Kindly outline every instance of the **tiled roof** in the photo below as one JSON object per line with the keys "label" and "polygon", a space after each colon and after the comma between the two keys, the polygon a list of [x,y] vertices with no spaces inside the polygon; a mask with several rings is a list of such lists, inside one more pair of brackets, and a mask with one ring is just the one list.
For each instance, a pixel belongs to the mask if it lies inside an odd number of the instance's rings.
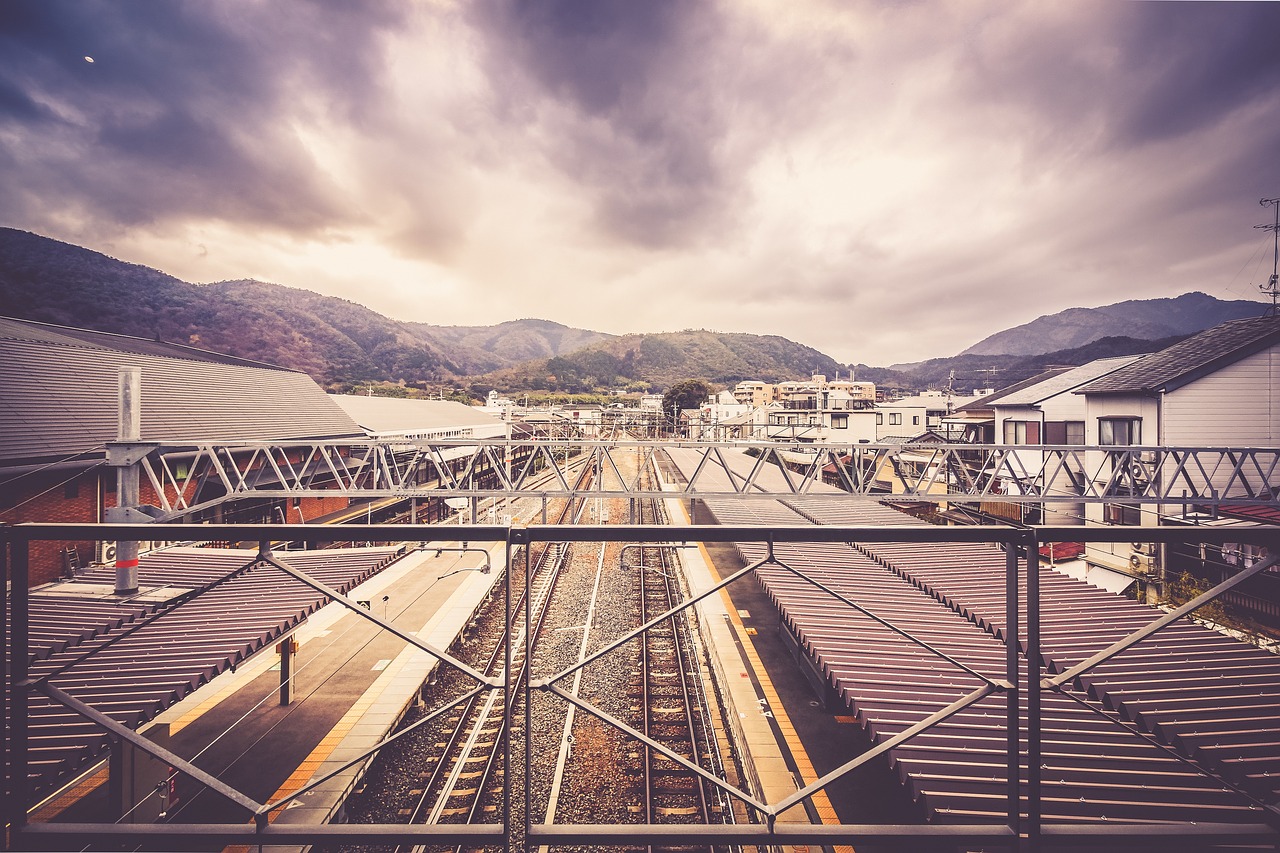
{"label": "tiled roof", "polygon": [[1173,390],[1270,346],[1280,344],[1280,317],[1256,317],[1225,322],[1149,356],[1081,388],[1077,393],[1148,393]]}
{"label": "tiled roof", "polygon": [[1032,406],[1113,372],[1134,362],[1143,356],[1132,355],[1113,358],[1098,359],[1081,366],[1057,373],[1044,380],[1023,388],[1006,393],[996,401],[994,405],[1007,406]]}
{"label": "tiled roof", "polygon": [[103,445],[117,437],[118,368],[128,366],[141,367],[142,440],[178,444],[212,441],[318,439],[364,435],[357,425],[306,374],[231,360],[226,362],[207,352],[207,358],[187,358],[106,347],[108,335],[96,344],[84,341],[55,328],[4,319],[0,329],[0,462],[16,463],[99,455]]}
{"label": "tiled roof", "polygon": [[87,347],[139,354],[163,356],[172,358],[275,369],[284,369],[263,363],[176,343],[31,321],[0,317],[0,338]]}

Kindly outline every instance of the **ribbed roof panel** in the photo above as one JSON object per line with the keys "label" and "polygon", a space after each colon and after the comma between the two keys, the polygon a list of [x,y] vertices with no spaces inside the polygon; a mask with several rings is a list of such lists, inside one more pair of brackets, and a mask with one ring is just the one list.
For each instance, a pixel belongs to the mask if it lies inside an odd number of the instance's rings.
{"label": "ribbed roof panel", "polygon": [[175,443],[316,439],[363,435],[358,426],[306,374],[265,368],[186,360],[86,347],[0,337],[0,460],[62,458],[91,451],[117,438],[118,369],[137,366],[142,372],[141,390],[142,440]]}

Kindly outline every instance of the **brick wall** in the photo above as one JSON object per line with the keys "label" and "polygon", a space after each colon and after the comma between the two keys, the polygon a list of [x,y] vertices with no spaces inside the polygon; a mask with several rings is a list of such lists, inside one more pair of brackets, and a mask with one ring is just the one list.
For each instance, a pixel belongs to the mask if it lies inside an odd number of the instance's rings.
{"label": "brick wall", "polygon": [[[99,471],[86,471],[74,476],[65,470],[23,475],[0,490],[0,523],[16,524],[36,522],[51,523],[94,523],[101,520],[98,514]],[[40,541],[31,543],[29,554],[30,568],[30,587],[51,582],[63,577],[65,569],[64,549],[74,549],[81,565],[87,565],[93,558],[96,543],[91,541],[69,542]]]}

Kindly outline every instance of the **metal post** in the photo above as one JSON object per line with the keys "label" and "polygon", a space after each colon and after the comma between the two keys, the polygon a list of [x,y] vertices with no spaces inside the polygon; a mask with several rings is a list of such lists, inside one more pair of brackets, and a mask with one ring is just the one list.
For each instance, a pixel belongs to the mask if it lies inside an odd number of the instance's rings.
{"label": "metal post", "polygon": [[1026,826],[1029,852],[1036,853],[1040,848],[1041,798],[1041,687],[1039,568],[1039,556],[1038,547],[1033,547],[1028,551],[1026,592],[1027,602],[1027,635],[1026,656],[1028,675],[1027,703],[1028,707],[1028,739],[1027,819]]}
{"label": "metal post", "polygon": [[[526,804],[523,810],[523,843],[527,850],[532,817],[528,805],[530,801],[529,793],[532,789],[532,730],[531,692],[532,675],[529,645],[530,615],[530,539],[524,536],[523,550],[525,626],[525,649],[524,664],[528,676],[525,680],[524,715],[524,768],[522,801]],[[512,663],[512,639],[511,586],[515,568],[512,562],[512,531],[508,530],[507,579],[507,639],[505,652],[506,682],[504,700],[510,709],[510,675]],[[505,829],[505,849],[509,852],[511,848],[511,780],[504,777]],[[508,724],[507,762],[505,768],[511,768],[510,728]]]}
{"label": "metal post", "polygon": [[8,793],[6,800],[6,820],[11,832],[19,832],[26,824],[26,811],[28,796],[28,701],[29,621],[29,541],[15,540],[10,543],[10,560],[11,572],[6,579],[11,580],[10,593],[12,597],[9,623],[9,665],[7,669],[9,703],[7,709],[10,734],[6,748],[7,755]]}
{"label": "metal post", "polygon": [[292,684],[292,669],[293,659],[297,649],[297,641],[292,637],[287,637],[276,646],[280,656],[279,703],[283,707],[291,704]]}
{"label": "metal post", "polygon": [[[120,367],[118,377],[118,425],[117,440],[121,442],[138,442],[141,437],[141,367]],[[115,594],[135,594],[138,589],[138,542],[133,540],[119,540],[117,546]],[[138,463],[117,468],[117,490],[116,507],[121,508],[134,508],[140,505],[140,475]]]}
{"label": "metal post", "polygon": [[1025,539],[1006,541],[1006,678],[1010,685],[1006,692],[1006,715],[1008,806],[1009,827],[1016,838],[1020,833],[1021,796],[1020,779],[1019,697],[1020,675],[1019,624],[1018,543]]}

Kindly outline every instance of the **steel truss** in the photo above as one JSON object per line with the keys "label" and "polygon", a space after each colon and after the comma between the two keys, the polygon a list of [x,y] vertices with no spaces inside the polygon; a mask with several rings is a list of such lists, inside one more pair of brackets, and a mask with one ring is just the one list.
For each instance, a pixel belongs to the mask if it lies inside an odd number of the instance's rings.
{"label": "steel truss", "polygon": [[[256,540],[265,543],[254,562],[264,562],[305,583],[352,612],[470,676],[475,686],[463,697],[500,690],[508,708],[513,688],[506,675],[490,679],[414,636],[401,631],[362,606],[271,555],[266,543],[283,540],[322,543],[342,539],[428,543],[458,540],[502,543],[507,553],[506,593],[509,612],[516,582],[529,583],[529,544],[543,542],[618,542],[669,546],[681,543],[763,542],[768,556],[668,611],[605,649],[556,674],[524,685],[526,710],[535,691],[547,691],[667,755],[745,804],[757,823],[733,825],[533,824],[526,806],[520,834],[529,850],[541,845],[664,844],[798,845],[873,842],[908,851],[931,845],[995,845],[1030,850],[1104,842],[1134,846],[1201,849],[1212,843],[1280,845],[1280,807],[1262,802],[1256,824],[1042,823],[1040,803],[1041,691],[1063,691],[1076,686],[1076,678],[1280,560],[1280,535],[1275,528],[1147,528],[1144,537],[1163,543],[1240,541],[1268,546],[1271,555],[1067,671],[1050,677],[1043,667],[1040,646],[1039,544],[1069,539],[1102,542],[1129,541],[1131,528],[1035,527],[688,526],[458,526],[350,525],[340,529],[321,525],[173,525],[174,538]],[[995,542],[1005,548],[1006,637],[1025,636],[1025,649],[1008,644],[1004,678],[988,678],[964,668],[983,682],[976,690],[777,803],[768,803],[713,776],[557,684],[604,654],[711,595],[761,564],[772,563],[803,578],[803,573],[775,558],[772,548],[782,542]],[[314,780],[291,797],[261,804],[49,683],[49,675],[33,678],[28,671],[29,545],[42,540],[137,539],[154,537],[154,525],[38,525],[0,528],[0,560],[4,561],[11,620],[7,625],[6,710],[9,735],[5,742],[5,815],[11,849],[82,844],[164,845],[178,849],[217,844],[419,844],[512,845],[514,801],[530,802],[532,742],[526,737],[523,757],[506,741],[505,767],[524,761],[524,790],[505,786],[500,823],[476,825],[271,825],[270,816],[325,780]],[[867,761],[995,692],[1007,697],[1007,822],[981,825],[809,825],[775,822],[780,814]],[[250,810],[253,823],[204,825],[29,823],[27,699],[35,692],[48,697]],[[1019,666],[1027,666],[1037,689],[1027,691],[1025,716],[1019,712]],[[876,619],[855,601],[828,590],[838,600]],[[1024,737],[1027,745],[1025,786],[1018,746]],[[526,630],[524,654],[532,660],[534,639]],[[901,635],[948,660],[911,635],[883,622]],[[361,760],[396,739],[393,735],[356,760]],[[509,662],[515,650],[508,643],[504,651]]]}
{"label": "steel truss", "polygon": [[[333,441],[298,444],[253,443],[170,446],[116,443],[109,446],[108,462],[118,467],[138,463],[161,504],[146,514],[108,519],[121,521],[174,520],[227,501],[246,498],[346,497],[350,498],[425,497],[507,498],[537,491],[548,496],[662,498],[672,493],[642,488],[638,475],[626,478],[614,458],[624,452],[643,469],[669,447],[695,451],[701,458],[678,493],[685,497],[775,498],[780,494],[805,494],[824,481],[860,498],[884,499],[888,490],[894,499],[938,503],[965,499],[1042,504],[1129,502],[1209,508],[1280,500],[1280,448],[1113,447],[908,444],[817,445],[800,443],[552,440],[453,440],[429,441]],[[723,453],[728,448],[743,449],[756,460],[746,476],[732,472]],[[600,474],[587,489],[576,488],[568,471],[571,464],[589,464]],[[783,492],[761,486],[764,472],[781,471],[785,485]],[[727,476],[730,487],[726,492],[719,475]]]}

